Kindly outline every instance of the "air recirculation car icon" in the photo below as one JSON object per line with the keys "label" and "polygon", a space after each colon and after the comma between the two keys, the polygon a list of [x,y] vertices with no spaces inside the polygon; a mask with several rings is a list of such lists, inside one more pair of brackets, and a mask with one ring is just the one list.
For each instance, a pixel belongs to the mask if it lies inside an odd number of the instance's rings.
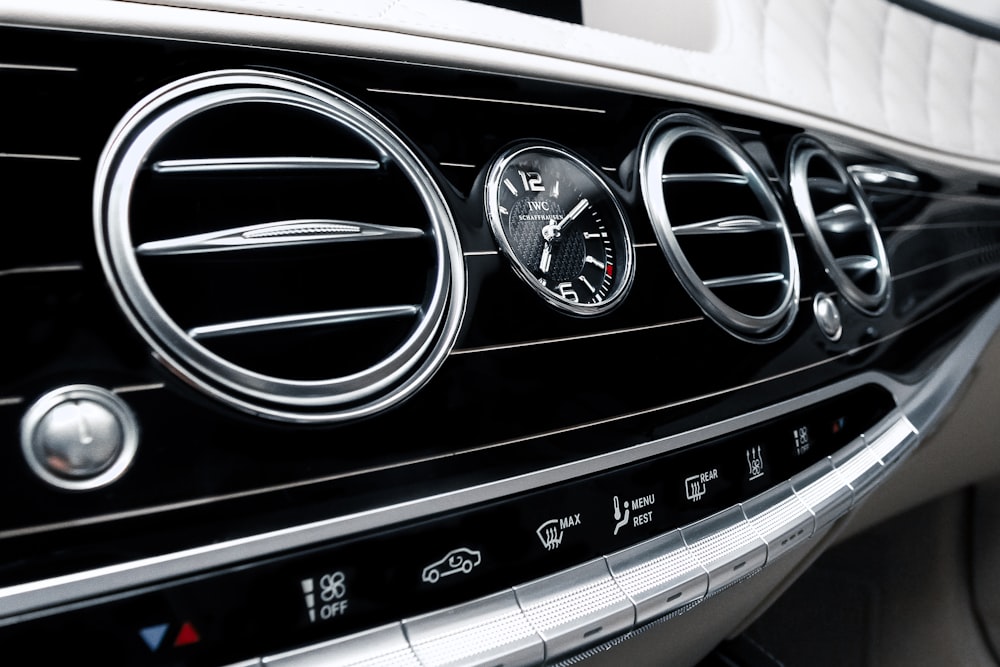
{"label": "air recirculation car icon", "polygon": [[436,583],[440,578],[459,573],[467,574],[482,562],[481,552],[462,547],[451,551],[441,559],[424,568],[422,574],[422,580],[429,583]]}

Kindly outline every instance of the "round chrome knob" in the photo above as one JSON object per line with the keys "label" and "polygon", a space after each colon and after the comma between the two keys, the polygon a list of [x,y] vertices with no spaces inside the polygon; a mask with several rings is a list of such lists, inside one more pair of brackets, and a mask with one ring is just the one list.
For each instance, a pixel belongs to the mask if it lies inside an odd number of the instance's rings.
{"label": "round chrome knob", "polygon": [[49,392],[35,401],[23,417],[21,427],[21,444],[27,462],[35,474],[48,483],[60,488],[71,490],[93,489],[111,483],[128,468],[137,449],[138,429],[133,413],[121,399],[106,389],[90,385],[72,385]]}
{"label": "round chrome knob", "polygon": [[814,314],[818,325],[823,334],[832,341],[837,342],[841,337],[843,332],[840,311],[832,297],[823,293],[818,293],[815,297],[813,303]]}

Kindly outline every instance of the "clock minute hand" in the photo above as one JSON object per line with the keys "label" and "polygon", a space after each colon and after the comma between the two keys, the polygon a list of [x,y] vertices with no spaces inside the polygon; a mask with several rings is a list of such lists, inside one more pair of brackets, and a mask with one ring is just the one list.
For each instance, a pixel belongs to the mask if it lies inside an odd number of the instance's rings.
{"label": "clock minute hand", "polygon": [[559,232],[576,219],[589,205],[589,201],[587,198],[583,198],[556,224],[555,231]]}

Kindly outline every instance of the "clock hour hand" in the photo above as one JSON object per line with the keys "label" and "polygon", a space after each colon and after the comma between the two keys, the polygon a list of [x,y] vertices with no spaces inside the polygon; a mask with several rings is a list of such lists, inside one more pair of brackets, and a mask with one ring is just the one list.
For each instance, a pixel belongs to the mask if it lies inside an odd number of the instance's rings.
{"label": "clock hour hand", "polygon": [[552,247],[550,242],[546,241],[543,248],[540,260],[539,269],[543,275],[547,275],[551,267],[552,253]]}

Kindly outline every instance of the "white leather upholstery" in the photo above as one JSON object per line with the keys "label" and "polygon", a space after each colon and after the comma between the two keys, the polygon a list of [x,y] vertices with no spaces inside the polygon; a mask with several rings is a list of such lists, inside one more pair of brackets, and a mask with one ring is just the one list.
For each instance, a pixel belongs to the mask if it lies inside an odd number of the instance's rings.
{"label": "white leather upholstery", "polygon": [[[132,0],[142,2],[274,16],[392,31],[541,54],[679,81],[768,102],[940,152],[1000,163],[1000,44],[933,21],[884,0],[717,0],[711,51],[696,51],[458,0]],[[662,2],[667,0],[629,0],[634,2]]]}

